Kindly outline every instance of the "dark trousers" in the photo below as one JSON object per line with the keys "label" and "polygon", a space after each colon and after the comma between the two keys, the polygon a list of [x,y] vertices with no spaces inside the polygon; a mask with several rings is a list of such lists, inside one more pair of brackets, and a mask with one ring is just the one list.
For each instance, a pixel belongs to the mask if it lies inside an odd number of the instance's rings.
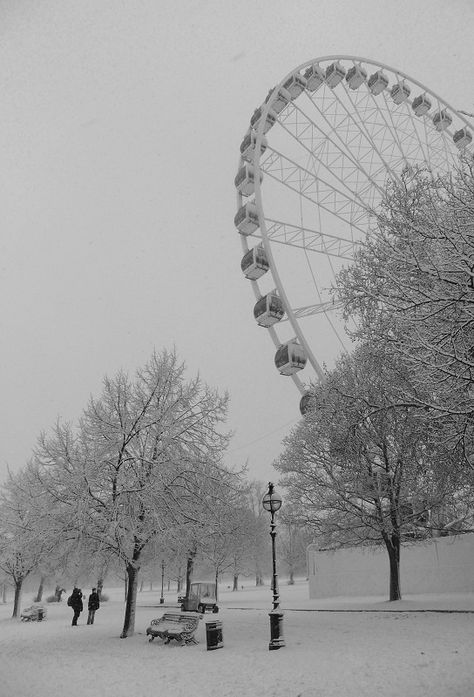
{"label": "dark trousers", "polygon": [[88,613],[88,617],[87,624],[93,624],[94,622],[95,610],[93,610],[89,609]]}
{"label": "dark trousers", "polygon": [[81,612],[79,609],[75,609],[74,611],[74,615],[72,621],[72,626],[77,626],[77,621],[79,617]]}

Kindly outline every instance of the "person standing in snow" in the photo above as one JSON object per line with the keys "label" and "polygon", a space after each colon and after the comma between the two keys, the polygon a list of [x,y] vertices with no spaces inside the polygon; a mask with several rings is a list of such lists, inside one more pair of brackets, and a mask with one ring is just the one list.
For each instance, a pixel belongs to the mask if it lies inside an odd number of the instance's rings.
{"label": "person standing in snow", "polygon": [[87,624],[94,624],[94,619],[95,611],[99,609],[100,605],[99,596],[97,592],[96,588],[92,588],[92,591],[88,599],[88,617]]}
{"label": "person standing in snow", "polygon": [[68,599],[67,603],[74,611],[72,622],[72,626],[77,626],[77,621],[83,609],[82,594],[81,590],[78,588],[74,588],[71,595]]}

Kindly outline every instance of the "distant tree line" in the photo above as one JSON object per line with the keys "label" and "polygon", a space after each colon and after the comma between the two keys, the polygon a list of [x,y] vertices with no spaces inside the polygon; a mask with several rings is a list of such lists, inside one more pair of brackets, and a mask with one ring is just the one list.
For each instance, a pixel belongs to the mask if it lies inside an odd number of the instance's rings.
{"label": "distant tree line", "polygon": [[[242,471],[232,471],[222,464],[229,437],[224,430],[228,398],[205,385],[199,378],[185,379],[185,367],[173,352],[154,352],[149,361],[132,376],[120,371],[114,378],[105,377],[100,397],[92,397],[75,424],[58,421],[49,432],[42,434],[27,466],[16,475],[11,475],[3,487],[0,500],[0,576],[14,587],[13,617],[18,617],[23,583],[34,574],[40,579],[36,600],[41,600],[45,583],[53,579],[58,600],[67,579],[79,586],[81,579],[93,577],[100,592],[107,576],[123,577],[125,591],[125,608],[122,638],[134,633],[136,601],[140,578],[160,578],[162,559],[166,565],[167,574],[184,594],[188,591],[196,562],[211,573],[216,583],[225,574],[231,574],[236,589],[240,575],[254,575],[256,583],[260,583],[270,561],[268,527],[261,508],[264,485],[246,480]],[[297,562],[289,551],[288,566],[292,573]],[[300,553],[299,568],[304,567],[304,550]]]}

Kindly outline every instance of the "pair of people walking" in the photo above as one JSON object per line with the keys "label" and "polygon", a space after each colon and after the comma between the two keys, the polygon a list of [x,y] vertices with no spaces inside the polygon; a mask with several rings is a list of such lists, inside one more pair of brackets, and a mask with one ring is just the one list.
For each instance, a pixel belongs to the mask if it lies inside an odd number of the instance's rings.
{"label": "pair of people walking", "polygon": [[[71,595],[68,599],[67,604],[73,609],[74,613],[72,620],[72,626],[77,626],[77,621],[83,609],[83,595],[81,589],[77,588],[74,588]],[[100,606],[100,600],[96,588],[93,588],[88,600],[88,617],[87,624],[93,624],[96,610],[98,610]]]}

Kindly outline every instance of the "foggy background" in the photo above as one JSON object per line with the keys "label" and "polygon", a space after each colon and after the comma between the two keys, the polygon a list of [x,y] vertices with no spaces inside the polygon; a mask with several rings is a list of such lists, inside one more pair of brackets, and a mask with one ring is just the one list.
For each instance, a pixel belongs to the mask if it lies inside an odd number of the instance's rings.
{"label": "foggy background", "polygon": [[27,462],[41,429],[48,429],[58,417],[75,421],[91,394],[99,394],[103,376],[123,368],[132,371],[147,360],[153,349],[175,348],[192,376],[199,371],[204,381],[231,394],[228,427],[235,432],[225,461],[238,467],[248,462],[249,478],[272,478],[271,462],[281,450],[281,440],[298,421],[300,396],[290,378],[281,377],[274,366],[274,347],[266,331],[256,325],[252,312],[255,298],[240,269],[241,242],[232,222],[237,204],[233,182],[239,159],[239,147],[254,109],[261,104],[270,88],[301,63],[330,54],[356,55],[382,62],[415,78],[457,108],[474,113],[473,3],[468,0],[371,0],[347,1],[273,0],[146,0],[125,2],[118,0],[1,0],[0,5],[0,73],[1,79],[0,184],[0,482]]}

